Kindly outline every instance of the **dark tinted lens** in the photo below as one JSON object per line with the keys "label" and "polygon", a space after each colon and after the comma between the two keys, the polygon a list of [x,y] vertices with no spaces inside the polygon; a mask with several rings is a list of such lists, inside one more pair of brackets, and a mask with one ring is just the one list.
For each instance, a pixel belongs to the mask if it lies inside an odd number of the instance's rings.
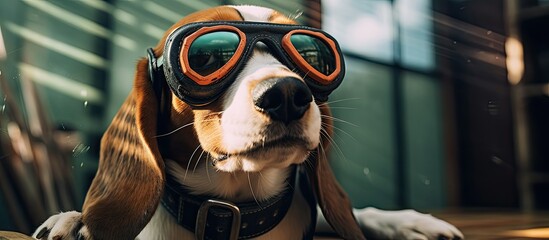
{"label": "dark tinted lens", "polygon": [[213,32],[205,34],[195,39],[192,43],[189,49],[188,56],[189,65],[194,71],[203,76],[206,76],[214,72],[224,66],[231,58],[234,54],[239,44],[240,40],[239,36],[237,33],[225,31],[221,31],[217,32]]}
{"label": "dark tinted lens", "polygon": [[303,34],[295,34],[290,37],[290,41],[296,49],[305,60],[309,64],[314,68],[323,74],[328,75],[332,73],[336,69],[335,57],[334,55],[326,43],[320,39],[315,37]]}

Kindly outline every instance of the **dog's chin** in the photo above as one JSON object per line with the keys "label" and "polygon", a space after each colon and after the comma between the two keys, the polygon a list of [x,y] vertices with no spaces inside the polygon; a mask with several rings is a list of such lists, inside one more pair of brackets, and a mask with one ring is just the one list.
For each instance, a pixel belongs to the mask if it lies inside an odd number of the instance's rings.
{"label": "dog's chin", "polygon": [[305,161],[308,157],[311,151],[304,145],[285,146],[282,145],[278,146],[264,147],[247,150],[233,154],[213,154],[211,155],[217,158],[214,163],[215,168],[221,171],[228,172],[235,172],[239,171],[250,172],[258,172],[270,168],[286,168],[293,164],[299,164]]}

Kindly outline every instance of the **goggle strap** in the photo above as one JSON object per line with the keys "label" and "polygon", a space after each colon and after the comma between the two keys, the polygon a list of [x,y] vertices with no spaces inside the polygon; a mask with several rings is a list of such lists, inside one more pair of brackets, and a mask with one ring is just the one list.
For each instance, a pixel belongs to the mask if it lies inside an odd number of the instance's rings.
{"label": "goggle strap", "polygon": [[162,83],[163,79],[165,82],[165,77],[163,73],[163,57],[157,58],[155,57],[154,52],[152,48],[148,48],[147,51],[148,66],[148,70],[149,80],[150,80],[157,99],[159,101],[161,100],[162,88]]}

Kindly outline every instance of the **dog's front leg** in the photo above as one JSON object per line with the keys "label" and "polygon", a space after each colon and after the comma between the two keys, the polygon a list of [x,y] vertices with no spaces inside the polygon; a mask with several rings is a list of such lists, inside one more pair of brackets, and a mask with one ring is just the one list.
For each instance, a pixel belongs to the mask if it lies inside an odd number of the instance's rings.
{"label": "dog's front leg", "polygon": [[[369,207],[361,209],[353,209],[353,212],[363,232],[368,239],[419,239],[432,240],[441,239],[464,239],[463,234],[454,226],[443,220],[433,217],[432,215],[420,213],[414,210],[387,211]],[[319,210],[316,233],[328,233],[333,232],[322,214]]]}
{"label": "dog's front leg", "polygon": [[91,239],[89,232],[86,226],[82,224],[82,216],[80,212],[72,211],[57,214],[52,216],[48,219],[40,226],[37,229],[33,235],[34,238],[41,239],[49,240],[58,239],[68,240],[87,239]]}

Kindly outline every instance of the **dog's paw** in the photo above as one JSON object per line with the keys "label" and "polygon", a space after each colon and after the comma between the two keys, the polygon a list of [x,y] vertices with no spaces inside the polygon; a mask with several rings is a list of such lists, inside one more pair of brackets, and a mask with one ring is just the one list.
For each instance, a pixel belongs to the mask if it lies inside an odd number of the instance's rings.
{"label": "dog's paw", "polygon": [[86,227],[81,221],[82,217],[80,212],[70,211],[51,216],[50,218],[45,221],[42,225],[38,227],[33,236],[34,237],[41,240],[87,240],[92,239]]}
{"label": "dog's paw", "polygon": [[373,208],[362,209],[354,210],[356,218],[366,235],[378,239],[417,239],[421,240],[456,239],[464,239],[463,234],[454,226],[445,221],[439,219],[427,214],[420,213],[413,210],[385,211]]}

